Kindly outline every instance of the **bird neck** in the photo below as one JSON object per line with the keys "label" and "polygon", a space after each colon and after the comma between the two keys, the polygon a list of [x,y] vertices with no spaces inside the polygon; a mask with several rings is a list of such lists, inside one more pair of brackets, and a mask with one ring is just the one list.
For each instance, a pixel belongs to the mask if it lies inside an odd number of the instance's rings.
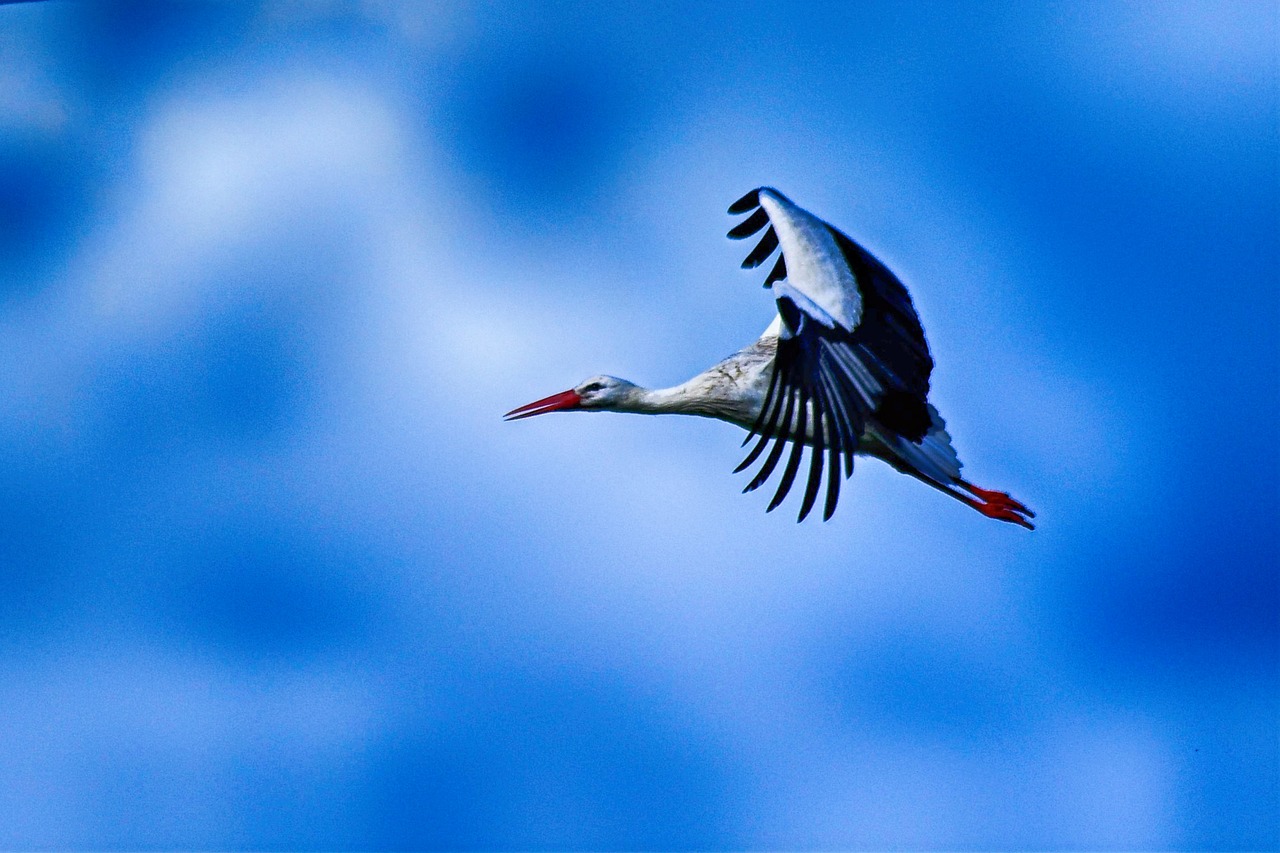
{"label": "bird neck", "polygon": [[704,375],[700,375],[675,387],[656,389],[637,387],[620,410],[640,414],[681,414],[715,418],[737,423],[745,421],[749,423],[753,416],[748,407],[744,409],[745,400],[741,399],[740,390],[729,384],[712,382]]}
{"label": "bird neck", "polygon": [[692,399],[684,385],[669,388],[653,389],[636,386],[616,410],[630,413],[647,414],[689,413]]}

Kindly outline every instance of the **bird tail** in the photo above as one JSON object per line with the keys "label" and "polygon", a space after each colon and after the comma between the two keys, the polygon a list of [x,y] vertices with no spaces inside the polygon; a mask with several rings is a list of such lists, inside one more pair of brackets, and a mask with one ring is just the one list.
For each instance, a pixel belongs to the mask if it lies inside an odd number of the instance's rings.
{"label": "bird tail", "polygon": [[1023,504],[1002,492],[980,488],[964,480],[960,473],[962,465],[952,445],[943,420],[935,408],[929,404],[930,426],[924,438],[915,443],[897,434],[876,431],[876,435],[887,451],[882,457],[892,466],[925,482],[990,518],[1017,524],[1030,529],[1035,529],[1030,520],[1036,514]]}
{"label": "bird tail", "polygon": [[895,433],[876,435],[889,451],[886,461],[899,470],[917,477],[944,489],[959,483],[962,465],[953,447],[943,419],[932,404],[927,406],[930,424],[924,438],[917,442],[913,442]]}

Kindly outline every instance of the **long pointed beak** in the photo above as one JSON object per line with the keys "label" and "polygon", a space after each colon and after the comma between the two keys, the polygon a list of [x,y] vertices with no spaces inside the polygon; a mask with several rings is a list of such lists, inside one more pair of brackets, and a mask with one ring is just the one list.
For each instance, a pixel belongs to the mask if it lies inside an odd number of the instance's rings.
{"label": "long pointed beak", "polygon": [[567,390],[517,408],[505,414],[504,419],[508,421],[512,421],[551,412],[578,408],[581,403],[581,396],[574,390]]}

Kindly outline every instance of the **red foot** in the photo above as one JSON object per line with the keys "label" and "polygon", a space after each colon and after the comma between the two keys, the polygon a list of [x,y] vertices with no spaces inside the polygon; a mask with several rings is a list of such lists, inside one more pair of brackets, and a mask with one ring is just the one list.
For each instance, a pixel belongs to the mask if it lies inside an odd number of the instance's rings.
{"label": "red foot", "polygon": [[972,500],[959,495],[955,496],[987,517],[1020,525],[1034,531],[1034,525],[1027,519],[1035,517],[1035,513],[1017,500],[1002,492],[980,488],[961,480],[957,484],[975,496],[979,500]]}

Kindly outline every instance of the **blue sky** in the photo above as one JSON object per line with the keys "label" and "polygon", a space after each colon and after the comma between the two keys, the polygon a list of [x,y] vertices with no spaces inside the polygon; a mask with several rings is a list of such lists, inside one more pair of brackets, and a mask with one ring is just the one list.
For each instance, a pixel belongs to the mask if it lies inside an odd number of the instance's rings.
{"label": "blue sky", "polygon": [[[1277,7],[1267,4],[616,4],[52,3],[0,7],[0,579],[0,846],[267,848],[1270,848],[1280,846],[1277,736],[1280,363]],[[673,385],[743,345],[768,324],[773,306],[724,234],[727,204],[758,184],[772,184],[867,245],[911,288],[937,363],[932,390],[974,483],[1010,491],[1040,513],[1035,533],[991,522],[869,459],[860,464],[832,522],[797,524],[732,475],[741,434],[728,425],[692,419],[569,414],[506,425],[500,413],[604,371],[648,385]]]}

